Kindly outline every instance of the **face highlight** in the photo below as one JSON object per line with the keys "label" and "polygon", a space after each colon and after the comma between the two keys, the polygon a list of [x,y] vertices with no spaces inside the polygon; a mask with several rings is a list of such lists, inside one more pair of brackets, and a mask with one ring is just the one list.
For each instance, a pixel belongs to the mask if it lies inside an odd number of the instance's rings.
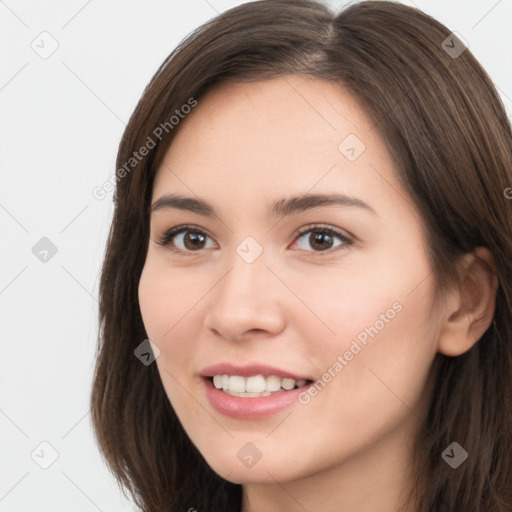
{"label": "face highlight", "polygon": [[[185,431],[215,472],[233,482],[253,485],[303,481],[321,474],[334,479],[367,465],[382,464],[391,475],[400,474],[408,463],[408,451],[424,414],[428,374],[435,354],[441,316],[435,305],[435,285],[425,246],[422,220],[396,176],[394,165],[374,126],[350,94],[330,82],[295,76],[257,82],[225,84],[209,92],[183,122],[156,176],[153,189],[149,249],[139,285],[140,307],[147,335],[162,351],[156,362],[165,391]],[[220,365],[271,367],[262,379],[229,380],[229,370],[220,369],[216,380],[223,386],[223,375],[228,375],[226,387],[242,385],[261,390],[280,371],[309,380],[292,402],[274,413],[248,419],[225,414],[213,406],[205,391],[205,368]],[[243,397],[244,402],[259,398]]]}

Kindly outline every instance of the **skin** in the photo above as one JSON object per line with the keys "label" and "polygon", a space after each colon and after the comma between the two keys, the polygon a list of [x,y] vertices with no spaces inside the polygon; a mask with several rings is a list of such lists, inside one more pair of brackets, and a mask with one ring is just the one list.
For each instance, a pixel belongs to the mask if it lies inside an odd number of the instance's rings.
{"label": "skin", "polygon": [[[429,371],[436,352],[458,355],[470,349],[489,325],[494,309],[495,280],[469,257],[460,264],[469,285],[438,300],[431,266],[427,257],[422,219],[406,191],[401,188],[390,156],[375,127],[352,96],[333,83],[296,75],[252,83],[223,84],[208,93],[182,123],[154,181],[153,202],[170,193],[203,199],[213,206],[217,216],[210,217],[170,208],[153,211],[147,257],[139,285],[140,308],[148,336],[162,351],[156,362],[166,393],[189,437],[215,472],[231,482],[244,484],[243,512],[323,510],[394,512],[411,488],[412,446],[425,415],[430,386]],[[199,374],[204,367],[223,361],[238,364],[263,363],[319,379],[347,351],[358,334],[374,324],[397,302],[403,307],[347,364],[306,406],[298,403],[269,418],[248,421],[225,416],[213,410],[202,389]],[[268,205],[293,195],[336,192],[359,198],[376,212],[353,206],[329,205],[283,217],[269,217]],[[183,233],[167,246],[157,244],[168,229],[189,223],[209,235],[202,248],[194,250],[183,244]],[[316,248],[308,232],[297,239],[296,229],[321,224],[342,232],[354,241],[347,246],[335,237],[324,248]],[[264,251],[253,263],[246,263],[235,250],[247,236],[252,236]],[[358,158],[351,162],[337,147],[350,134],[355,134],[366,147]],[[250,469],[239,461],[237,452],[250,441],[263,455]],[[492,265],[492,258],[484,248],[477,253]]]}

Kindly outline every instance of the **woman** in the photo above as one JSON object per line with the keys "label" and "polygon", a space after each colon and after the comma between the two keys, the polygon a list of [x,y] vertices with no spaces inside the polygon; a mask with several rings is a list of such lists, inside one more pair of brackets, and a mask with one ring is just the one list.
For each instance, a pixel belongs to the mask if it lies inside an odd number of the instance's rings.
{"label": "woman", "polygon": [[369,1],[349,6],[336,16],[316,2],[262,1],[234,8],[195,31],[165,61],[147,87],[127,127],[119,148],[115,212],[102,273],[100,297],[100,344],[92,398],[93,421],[100,447],[114,475],[144,511],[415,511],[512,511],[512,412],[508,406],[512,401],[512,217],[507,192],[512,182],[512,134],[507,116],[491,81],[464,44],[444,26],[418,10],[390,2]]}

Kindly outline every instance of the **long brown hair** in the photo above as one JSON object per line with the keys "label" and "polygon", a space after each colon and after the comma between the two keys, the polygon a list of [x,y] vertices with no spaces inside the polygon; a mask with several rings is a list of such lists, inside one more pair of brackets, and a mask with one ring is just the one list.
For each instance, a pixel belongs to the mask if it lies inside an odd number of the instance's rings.
{"label": "long brown hair", "polygon": [[[134,355],[134,350],[146,337],[136,294],[149,240],[149,209],[155,173],[180,126],[168,121],[177,109],[197,101],[214,85],[233,80],[251,81],[291,74],[303,74],[341,84],[357,98],[385,142],[395,162],[398,176],[424,219],[428,235],[428,250],[439,290],[457,285],[454,265],[458,256],[484,245],[495,257],[499,285],[493,323],[474,347],[459,357],[436,355],[432,369],[434,383],[428,418],[417,441],[417,484],[414,498],[419,512],[461,511],[500,512],[512,509],[512,202],[506,196],[512,185],[512,133],[505,109],[490,79],[468,49],[464,49],[447,28],[419,10],[393,2],[369,1],[353,4],[336,14],[314,1],[262,0],[235,7],[210,21],[187,37],[160,67],[144,91],[121,140],[117,159],[118,181],[115,193],[115,210],[101,276],[99,345],[91,402],[93,423],[101,451],[120,485],[146,512],[181,511],[193,508],[215,512],[240,511],[242,486],[222,480],[207,464],[183,430],[167,398],[155,364],[144,366]],[[454,471],[440,455],[455,440],[469,452],[468,460]],[[142,146],[151,147],[144,158],[130,160]]]}

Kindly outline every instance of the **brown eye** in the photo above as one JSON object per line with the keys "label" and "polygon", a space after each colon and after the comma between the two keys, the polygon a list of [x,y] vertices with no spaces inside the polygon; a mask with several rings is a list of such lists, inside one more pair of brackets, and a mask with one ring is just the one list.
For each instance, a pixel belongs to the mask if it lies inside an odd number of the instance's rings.
{"label": "brown eye", "polygon": [[183,244],[187,249],[191,250],[195,250],[203,248],[203,247],[207,238],[200,233],[196,232],[188,231],[183,238]]}
{"label": "brown eye", "polygon": [[207,234],[202,231],[192,227],[182,226],[183,227],[174,228],[167,232],[158,242],[160,245],[169,246],[173,250],[177,252],[196,252],[200,250],[214,246],[213,241],[208,245],[208,239],[212,239]]}
{"label": "brown eye", "polygon": [[333,237],[329,233],[321,232],[311,232],[309,239],[310,246],[316,250],[323,250],[332,248],[333,242]]}
{"label": "brown eye", "polygon": [[299,249],[311,252],[326,252],[334,248],[341,246],[347,246],[353,243],[351,239],[339,232],[333,229],[319,226],[307,229],[302,231],[297,238],[295,244]]}

